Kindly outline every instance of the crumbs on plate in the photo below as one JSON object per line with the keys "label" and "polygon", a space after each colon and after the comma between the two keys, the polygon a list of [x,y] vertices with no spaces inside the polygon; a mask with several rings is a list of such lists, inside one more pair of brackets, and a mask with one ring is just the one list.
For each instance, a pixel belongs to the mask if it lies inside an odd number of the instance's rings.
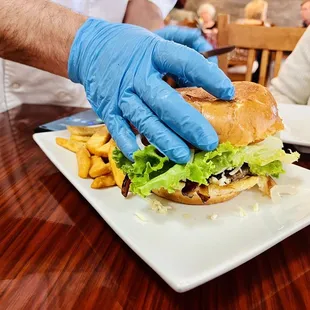
{"label": "crumbs on plate", "polygon": [[239,216],[242,217],[246,217],[247,215],[245,211],[242,207],[239,207]]}
{"label": "crumbs on plate", "polygon": [[211,220],[216,220],[218,218],[218,214],[213,213],[213,214],[207,217]]}
{"label": "crumbs on plate", "polygon": [[138,212],[134,212],[136,213],[134,215],[140,220],[144,222],[147,222],[147,220],[145,216]]}
{"label": "crumbs on plate", "polygon": [[165,206],[159,201],[155,199],[146,199],[148,202],[152,210],[158,213],[165,214],[167,214],[169,210],[170,210],[174,209],[170,206]]}

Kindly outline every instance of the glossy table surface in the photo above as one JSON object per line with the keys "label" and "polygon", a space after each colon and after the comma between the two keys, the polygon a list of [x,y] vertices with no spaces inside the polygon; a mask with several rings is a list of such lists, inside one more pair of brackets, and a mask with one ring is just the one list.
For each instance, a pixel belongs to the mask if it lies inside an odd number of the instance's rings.
{"label": "glossy table surface", "polygon": [[[191,291],[181,294],[175,292],[135,254],[131,251],[47,158],[32,139],[33,129],[39,125],[82,110],[76,108],[36,105],[23,105],[0,115],[1,136],[0,141],[0,309],[162,309],[310,309],[310,230],[309,226],[260,255],[239,267]],[[310,169],[310,156],[303,155],[299,164]]]}

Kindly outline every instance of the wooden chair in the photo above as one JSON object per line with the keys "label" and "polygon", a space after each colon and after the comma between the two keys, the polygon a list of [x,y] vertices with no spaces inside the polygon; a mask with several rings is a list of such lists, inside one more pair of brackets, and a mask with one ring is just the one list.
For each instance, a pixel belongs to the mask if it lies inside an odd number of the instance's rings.
{"label": "wooden chair", "polygon": [[[289,52],[293,51],[297,43],[305,31],[305,28],[273,27],[259,27],[248,25],[231,24],[229,15],[222,14],[218,16],[218,46],[234,45],[240,48],[248,49],[247,68],[245,79],[247,81],[252,81],[252,67],[255,60],[257,50],[262,50],[262,54],[260,66],[259,79],[260,84],[265,85],[267,78],[267,70],[270,57],[269,58],[270,53],[275,53],[274,76],[275,78],[278,74],[283,56],[283,52]],[[228,55],[223,55],[219,57],[219,66],[227,75],[228,65]]]}

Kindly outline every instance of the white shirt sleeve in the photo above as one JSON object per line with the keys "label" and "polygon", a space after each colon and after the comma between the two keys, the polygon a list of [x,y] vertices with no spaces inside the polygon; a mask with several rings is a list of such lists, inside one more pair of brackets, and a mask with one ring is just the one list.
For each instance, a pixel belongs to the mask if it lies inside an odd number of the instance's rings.
{"label": "white shirt sleeve", "polygon": [[167,18],[166,17],[176,4],[177,0],[147,0],[153,3],[159,7],[162,13],[163,18]]}
{"label": "white shirt sleeve", "polygon": [[308,28],[298,43],[294,50],[281,67],[278,77],[273,79],[271,82],[270,90],[278,103],[285,103],[305,105],[310,104],[310,26]]}

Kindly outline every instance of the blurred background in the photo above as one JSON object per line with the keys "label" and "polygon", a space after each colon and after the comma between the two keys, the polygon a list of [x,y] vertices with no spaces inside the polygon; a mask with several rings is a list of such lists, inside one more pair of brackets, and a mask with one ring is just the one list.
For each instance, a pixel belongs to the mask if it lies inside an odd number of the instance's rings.
{"label": "blurred background", "polygon": [[[268,0],[268,19],[273,23],[278,26],[296,26],[301,25],[302,21],[300,15],[300,10],[301,0]],[[176,6],[176,8],[182,9],[183,7],[186,12],[184,17],[188,11],[190,16],[192,12],[196,13],[200,5],[206,3],[210,3],[215,7],[218,14],[223,13],[229,13],[233,22],[240,18],[244,17],[244,10],[245,6],[250,2],[246,0],[211,0],[207,1],[201,0],[180,0]],[[175,15],[175,9],[171,14],[171,15]],[[183,15],[181,13],[180,17]]]}
{"label": "blurred background", "polygon": [[[199,29],[205,38],[213,49],[229,46],[236,46],[233,52],[218,57],[218,65],[229,77],[233,81],[252,81],[270,87],[275,97],[279,95],[273,84],[277,86],[279,83],[273,83],[281,72],[286,71],[282,76],[286,78],[281,88],[286,88],[284,84],[291,83],[301,71],[306,75],[309,68],[305,62],[297,73],[296,64],[307,61],[302,59],[303,52],[295,52],[295,48],[310,23],[310,0],[250,0],[180,0],[164,21],[166,25],[180,25]],[[290,77],[288,73],[291,69],[282,69],[282,66],[293,52],[295,56],[291,59],[294,75]],[[307,50],[308,40],[304,37],[299,50]],[[306,99],[301,101],[291,103],[308,104]],[[288,94],[291,98],[296,97],[292,94]],[[285,99],[282,95],[281,102]]]}

